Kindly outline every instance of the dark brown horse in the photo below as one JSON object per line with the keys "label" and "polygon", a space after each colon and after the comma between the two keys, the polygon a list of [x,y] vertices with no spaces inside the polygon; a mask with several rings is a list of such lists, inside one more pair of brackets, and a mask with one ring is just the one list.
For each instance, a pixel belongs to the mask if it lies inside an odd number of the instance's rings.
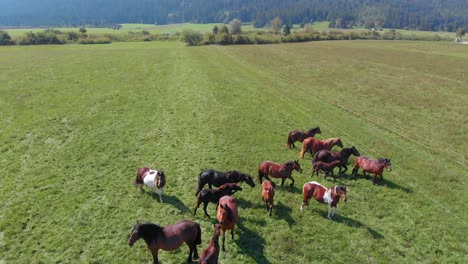
{"label": "dark brown horse", "polygon": [[271,181],[270,181],[267,180],[262,183],[262,198],[266,205],[266,208],[269,213],[270,217],[272,215],[272,211],[274,202],[275,190]]}
{"label": "dark brown horse", "polygon": [[159,249],[167,251],[172,251],[178,249],[185,242],[188,246],[190,251],[187,259],[187,263],[192,263],[193,258],[197,260],[198,256],[196,245],[201,244],[201,229],[199,224],[188,220],[182,220],[183,221],[164,227],[151,223],[137,223],[132,230],[128,243],[131,247],[138,239],[143,238],[151,252],[153,256],[153,260],[154,264],[158,264],[158,253]]}
{"label": "dark brown horse", "polygon": [[370,159],[369,157],[365,156],[360,156],[355,159],[354,164],[352,175],[353,176],[357,173],[360,167],[363,169],[363,174],[366,178],[367,177],[366,172],[374,174],[373,175],[373,183],[375,186],[377,176],[380,176],[380,181],[384,180],[383,179],[383,169],[386,168],[389,172],[393,169],[392,168],[391,160],[387,158],[381,158],[377,160],[375,159]]}
{"label": "dark brown horse", "polygon": [[297,159],[296,161],[289,161],[283,164],[277,164],[270,161],[265,161],[260,164],[258,170],[258,178],[260,183],[262,182],[262,178],[264,177],[271,182],[269,176],[276,178],[282,178],[281,186],[284,186],[285,179],[289,178],[293,182],[289,185],[294,186],[294,180],[291,176],[293,170],[295,170],[302,174],[302,169]]}
{"label": "dark brown horse", "polygon": [[225,251],[225,234],[226,230],[231,230],[231,236],[234,240],[234,228],[239,219],[236,203],[234,198],[230,196],[223,196],[219,201],[217,212],[217,218],[220,223],[221,227],[221,232],[223,237],[222,242],[222,250]]}
{"label": "dark brown horse", "polygon": [[139,188],[142,192],[143,190],[142,188],[143,184],[144,184],[149,187],[152,191],[153,194],[156,187],[160,200],[162,203],[162,199],[161,195],[162,195],[164,191],[164,187],[166,183],[165,175],[163,171],[157,171],[152,169],[148,167],[143,167],[138,169],[136,177],[134,182],[134,186]]}
{"label": "dark brown horse", "polygon": [[319,127],[314,127],[316,128],[312,128],[307,131],[303,131],[295,130],[290,131],[288,136],[287,143],[287,148],[295,148],[294,142],[298,141],[303,142],[304,139],[310,137],[314,137],[316,133],[317,134],[321,134],[321,131]]}
{"label": "dark brown horse", "polygon": [[[336,160],[340,160],[341,162],[338,166],[340,170],[339,169],[339,173],[343,173],[347,171],[347,165],[350,155],[359,156],[360,156],[360,154],[357,149],[353,146],[351,147],[346,147],[339,151],[323,150],[319,150],[321,151],[317,152],[312,161],[313,162],[315,162],[320,161],[329,163]],[[344,168],[343,172],[342,168]]]}
{"label": "dark brown horse", "polygon": [[334,181],[336,181],[333,171],[334,168],[339,165],[341,161],[337,160],[327,163],[321,161],[313,162],[313,167],[312,176],[316,173],[318,178],[319,174],[319,171],[324,171],[325,173],[325,177],[329,174],[331,175]]}
{"label": "dark brown horse", "polygon": [[250,175],[237,171],[229,171],[225,172],[217,171],[212,169],[208,169],[202,171],[198,176],[198,187],[195,195],[197,196],[198,194],[203,188],[207,183],[211,190],[212,186],[218,187],[226,183],[234,183],[245,182],[252,187],[255,187],[255,183]]}
{"label": "dark brown horse", "polygon": [[330,219],[336,214],[337,206],[340,197],[343,197],[344,202],[348,201],[346,196],[347,192],[346,187],[342,186],[336,186],[329,188],[327,188],[319,183],[314,181],[303,184],[303,201],[300,209],[302,211],[304,206],[309,206],[309,202],[312,197],[319,202],[322,203],[328,204],[328,213],[327,217]]}
{"label": "dark brown horse", "polygon": [[219,224],[214,224],[214,234],[209,243],[209,244],[205,250],[201,253],[199,263],[202,264],[216,264],[218,263],[219,251],[220,250],[219,245],[219,238],[221,225]]}
{"label": "dark brown horse", "polygon": [[222,185],[217,189],[204,189],[200,192],[198,193],[197,197],[197,201],[196,205],[194,209],[194,217],[196,214],[196,212],[202,202],[204,204],[203,208],[204,212],[207,217],[210,217],[206,210],[207,206],[208,206],[209,202],[216,204],[218,204],[220,198],[226,195],[232,195],[237,191],[242,191],[242,188],[235,183],[227,183]]}
{"label": "dark brown horse", "polygon": [[299,157],[303,158],[306,152],[309,151],[311,156],[313,157],[315,152],[316,153],[322,149],[330,150],[336,145],[340,147],[344,147],[343,146],[341,139],[337,138],[332,138],[325,140],[321,140],[311,137],[308,138],[304,139]]}

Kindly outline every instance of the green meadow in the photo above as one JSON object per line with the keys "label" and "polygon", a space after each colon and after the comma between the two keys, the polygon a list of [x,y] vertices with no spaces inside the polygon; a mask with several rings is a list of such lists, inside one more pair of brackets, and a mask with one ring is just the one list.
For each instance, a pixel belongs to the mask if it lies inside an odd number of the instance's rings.
{"label": "green meadow", "polygon": [[[240,219],[233,238],[226,236],[226,252],[220,253],[220,263],[468,263],[467,173],[466,160],[468,112],[468,46],[442,42],[402,41],[322,41],[295,44],[187,47],[179,42],[131,42],[105,45],[0,46],[0,263],[152,263],[152,257],[143,240],[129,248],[127,241],[136,221],[150,221],[163,226],[187,219],[201,223],[202,243],[198,248],[199,254],[206,247],[213,233],[215,205],[207,206],[212,219],[204,217],[202,209],[193,217],[197,176],[202,169],[237,170],[251,174],[257,180],[257,165],[265,160],[281,163],[298,158],[299,149],[285,149],[288,132],[293,129],[305,130],[319,125],[322,132],[317,138],[340,137],[345,146],[355,146],[363,156],[392,158],[393,171],[384,171],[384,181],[376,186],[360,172],[357,177],[350,177],[354,157],[350,158],[347,174],[337,176],[336,184],[329,178],[311,176],[312,168],[309,155],[300,160],[304,173],[294,172],[295,186],[277,186],[273,214],[270,218],[262,203],[259,183],[254,188],[242,183],[243,191],[235,193]],[[318,181],[329,188],[337,184],[348,186],[348,202],[339,201],[336,219],[327,220],[327,206],[312,200],[309,209],[300,212],[302,185],[311,180]],[[132,185],[138,168],[143,166],[164,170],[167,178],[163,204],[147,190],[142,193]],[[184,245],[173,252],[159,251],[160,263],[185,263],[189,248]]]}

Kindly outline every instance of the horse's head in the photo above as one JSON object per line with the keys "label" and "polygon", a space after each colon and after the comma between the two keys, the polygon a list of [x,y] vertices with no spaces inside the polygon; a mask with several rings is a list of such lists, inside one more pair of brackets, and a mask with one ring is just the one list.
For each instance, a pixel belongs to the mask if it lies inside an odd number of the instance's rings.
{"label": "horse's head", "polygon": [[132,231],[130,237],[128,241],[129,246],[133,246],[134,243],[142,237],[140,235],[139,232],[141,225],[137,220],[137,222]]}
{"label": "horse's head", "polygon": [[311,129],[307,132],[310,132],[307,134],[313,134],[313,135],[317,134],[321,134],[321,131],[319,127],[316,127]]}
{"label": "horse's head", "polygon": [[252,187],[255,187],[255,184],[251,176],[247,174],[244,174],[244,179],[246,183]]}
{"label": "horse's head", "polygon": [[302,173],[302,169],[298,161],[299,160],[294,160],[292,163],[292,168],[294,169],[300,173]]}
{"label": "horse's head", "polygon": [[359,157],[360,155],[359,151],[353,146],[351,148],[352,152],[351,153],[355,156]]}
{"label": "horse's head", "polygon": [[337,195],[341,196],[342,197],[344,202],[348,201],[347,200],[347,195],[346,197],[347,191],[347,190],[345,186],[336,186],[335,190],[336,190]]}
{"label": "horse's head", "polygon": [[335,144],[336,145],[342,148],[343,148],[343,144],[340,138],[337,138]]}
{"label": "horse's head", "polygon": [[392,168],[391,159],[387,159],[386,157],[385,162],[385,166],[390,173],[392,170]]}
{"label": "horse's head", "polygon": [[166,178],[164,172],[162,171],[158,171],[157,173],[156,184],[158,188],[160,188],[164,187],[166,182]]}

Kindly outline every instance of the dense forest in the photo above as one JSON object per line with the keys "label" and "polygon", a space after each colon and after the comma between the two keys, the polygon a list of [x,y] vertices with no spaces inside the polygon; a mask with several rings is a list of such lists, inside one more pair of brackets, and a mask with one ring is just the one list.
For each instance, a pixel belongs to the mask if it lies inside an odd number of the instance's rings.
{"label": "dense forest", "polygon": [[272,19],[278,16],[287,24],[304,24],[316,21],[329,21],[331,27],[344,28],[359,26],[370,28],[378,27],[441,31],[455,31],[459,28],[467,25],[468,17],[468,0],[462,0],[40,0],[0,0],[0,26],[107,26],[120,23],[138,23],[163,24],[187,22],[200,23],[227,23],[236,18],[244,22],[251,22],[257,27],[263,27],[268,25]]}

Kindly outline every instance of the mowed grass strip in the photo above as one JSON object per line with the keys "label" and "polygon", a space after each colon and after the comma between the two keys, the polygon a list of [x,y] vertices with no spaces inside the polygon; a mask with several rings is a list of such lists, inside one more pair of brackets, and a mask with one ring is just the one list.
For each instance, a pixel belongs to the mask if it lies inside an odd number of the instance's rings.
{"label": "mowed grass strip", "polygon": [[[273,216],[269,217],[263,205],[259,186],[252,188],[244,184],[242,192],[236,194],[241,221],[235,232],[235,242],[226,237],[227,252],[220,255],[220,263],[347,262],[441,261],[446,262],[466,262],[467,240],[461,235],[467,231],[464,191],[459,193],[459,199],[453,199],[454,191],[466,186],[465,167],[445,157],[437,144],[432,145],[436,151],[432,151],[387,129],[388,120],[380,124],[373,117],[382,111],[392,118],[395,109],[375,104],[364,104],[373,115],[366,115],[362,107],[350,108],[368,100],[378,100],[382,89],[399,85],[393,81],[379,90],[362,84],[366,92],[358,94],[333,90],[346,84],[345,77],[317,73],[340,72],[343,66],[335,60],[355,61],[356,49],[380,50],[377,54],[383,64],[394,57],[384,55],[399,50],[408,51],[408,45],[396,43],[381,45],[377,42],[355,42],[339,47],[328,44],[225,47],[185,47],[179,43],[120,43],[103,46],[77,46],[5,47],[0,50],[1,159],[0,216],[0,260],[7,262],[94,262],[98,263],[151,262],[151,255],[142,241],[131,248],[126,244],[130,231],[137,219],[165,225],[184,219],[192,219],[202,224],[203,240],[199,253],[212,237],[212,223],[216,223],[214,205],[207,207],[213,218],[207,219],[200,210],[196,217],[192,217],[196,177],[203,167],[224,170],[236,169],[256,176],[257,164],[264,160],[283,162],[298,158],[298,150],[285,150],[286,136],[290,129],[306,129],[319,125],[324,133],[319,138],[342,137],[346,146],[355,145],[363,155],[384,155],[393,159],[394,172],[384,172],[385,186],[372,186],[370,179],[339,177],[337,183],[349,186],[349,203],[340,202],[337,221],[326,220],[327,207],[312,201],[308,211],[300,212],[302,184],[310,180],[311,168],[309,157],[301,161],[305,174],[294,173],[295,186],[278,188]],[[168,178],[165,202],[133,188],[132,184],[137,168],[146,165],[164,169]],[[159,253],[162,263],[184,263],[189,249],[184,245],[179,251]],[[373,78],[393,79],[387,75],[402,73],[395,67],[375,70]],[[447,97],[453,107],[465,110],[460,103],[466,93],[454,88],[456,96]],[[348,73],[355,81],[366,70],[351,66]],[[314,95],[319,88],[339,99],[326,100]],[[451,83],[463,84],[466,80],[455,75],[443,76]],[[305,54],[315,52],[325,57],[312,63]],[[434,56],[442,65],[458,56]],[[426,130],[426,119],[417,119],[411,124]],[[351,113],[337,106],[344,95]],[[427,68],[427,75],[439,75],[440,68]],[[321,177],[315,179],[330,187],[334,183]],[[448,136],[448,146],[463,149],[459,146]],[[396,132],[414,131],[405,125]],[[316,69],[315,79],[309,79],[312,68]],[[413,64],[412,60],[402,58],[402,64]],[[466,60],[454,61],[466,68]],[[455,116],[448,124],[457,125]],[[413,71],[415,78],[421,73]]]}

